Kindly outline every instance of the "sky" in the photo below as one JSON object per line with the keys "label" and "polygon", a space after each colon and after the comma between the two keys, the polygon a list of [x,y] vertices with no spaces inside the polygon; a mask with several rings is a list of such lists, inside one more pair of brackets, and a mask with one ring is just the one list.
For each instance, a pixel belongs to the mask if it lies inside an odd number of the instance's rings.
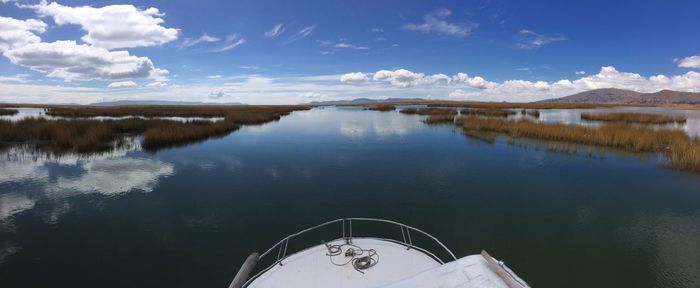
{"label": "sky", "polygon": [[658,1],[543,1],[466,0],[462,1],[331,1],[241,0],[231,1],[42,1],[0,0],[0,102],[27,103],[89,103],[120,100],[155,100],[261,104],[290,104],[360,98],[413,98],[458,100],[527,102],[568,95],[597,88],[619,88],[651,93],[664,89],[700,92],[700,0]]}

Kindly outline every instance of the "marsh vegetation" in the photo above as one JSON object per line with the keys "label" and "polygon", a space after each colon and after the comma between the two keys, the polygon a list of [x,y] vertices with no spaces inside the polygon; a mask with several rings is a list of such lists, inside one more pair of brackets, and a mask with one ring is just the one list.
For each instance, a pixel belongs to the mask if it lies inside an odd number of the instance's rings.
{"label": "marsh vegetation", "polygon": [[618,112],[614,113],[581,113],[581,120],[612,122],[636,123],[639,124],[657,124],[680,123],[685,123],[687,119],[685,116],[681,115],[653,114],[647,113]]}
{"label": "marsh vegetation", "polygon": [[375,111],[385,111],[383,112],[390,111],[395,111],[396,109],[397,108],[393,105],[371,105],[373,106],[369,106],[365,109]]}
{"label": "marsh vegetation", "polygon": [[0,108],[0,116],[7,115],[14,115],[18,113],[18,111],[16,109]]}
{"label": "marsh vegetation", "polygon": [[429,108],[408,108],[401,110],[400,113],[412,115],[456,115],[458,111],[451,109]]}
{"label": "marsh vegetation", "polygon": [[454,122],[455,115],[430,115],[423,121],[427,124],[433,125],[440,124],[453,124]]}
{"label": "marsh vegetation", "polygon": [[531,138],[552,141],[558,141],[615,148],[633,152],[664,152],[669,156],[671,166],[675,168],[700,172],[700,142],[696,139],[690,139],[683,131],[674,129],[656,129],[629,125],[622,123],[607,123],[597,127],[591,127],[562,124],[540,123],[524,120],[511,121],[501,119],[467,116],[458,118],[457,122],[467,133],[484,132],[502,133],[514,138]]}
{"label": "marsh vegetation", "polygon": [[493,108],[483,108],[479,109],[465,109],[460,112],[463,115],[472,115],[488,117],[501,117],[505,118],[512,115],[514,115],[517,113],[514,111],[509,109]]}
{"label": "marsh vegetation", "polygon": [[305,106],[249,106],[232,108],[226,107],[201,107],[197,106],[185,107],[80,107],[50,108],[48,113],[65,117],[124,116],[165,117],[171,116],[196,117],[224,117],[223,121],[178,121],[155,119],[130,118],[118,120],[73,119],[50,120],[38,118],[30,118],[17,121],[0,121],[0,145],[5,147],[15,145],[29,145],[38,149],[55,153],[78,152],[95,152],[113,149],[126,136],[143,134],[142,146],[145,150],[154,151],[162,148],[183,145],[207,139],[211,137],[223,136],[238,129],[242,125],[255,125],[277,120],[293,111],[309,109]]}

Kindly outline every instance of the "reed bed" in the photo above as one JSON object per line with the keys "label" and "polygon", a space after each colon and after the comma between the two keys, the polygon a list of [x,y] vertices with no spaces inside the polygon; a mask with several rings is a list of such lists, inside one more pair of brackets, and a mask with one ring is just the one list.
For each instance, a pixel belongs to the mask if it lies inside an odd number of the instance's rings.
{"label": "reed bed", "polygon": [[213,123],[206,121],[197,121],[184,123],[175,122],[164,125],[159,125],[147,130],[143,133],[142,147],[148,151],[156,151],[163,148],[187,145],[214,137],[219,137],[224,136],[238,129],[239,125],[230,121],[222,121]]}
{"label": "reed bed", "polygon": [[400,113],[412,115],[456,115],[457,111],[453,109],[449,109],[429,108],[408,108],[400,111]]}
{"label": "reed bed", "polygon": [[615,122],[633,123],[640,124],[657,124],[680,123],[685,123],[688,119],[682,115],[671,115],[657,114],[643,113],[621,112],[614,113],[582,113],[580,119],[592,121]]}
{"label": "reed bed", "polygon": [[493,108],[485,108],[483,109],[467,109],[461,110],[461,115],[472,115],[488,117],[501,117],[505,118],[511,115],[517,114],[515,111],[507,109]]}
{"label": "reed bed", "polygon": [[19,112],[15,109],[0,108],[0,116],[9,115],[14,115],[18,113]]}
{"label": "reed bed", "polygon": [[467,116],[459,118],[458,123],[467,133],[484,132],[491,132],[502,133],[515,138],[521,137],[609,147],[635,152],[666,152],[669,156],[672,167],[685,170],[700,172],[700,141],[696,139],[690,139],[683,131],[674,129],[654,129],[646,127],[632,126],[622,123],[607,123],[598,127],[590,127],[562,124],[537,123],[527,120],[510,121],[501,119]]}
{"label": "reed bed", "polygon": [[311,108],[310,106],[293,105],[269,106],[250,106],[246,105],[240,106],[179,106],[112,106],[108,107],[96,106],[54,106],[48,107],[47,115],[54,116],[82,118],[101,116],[121,117],[130,116],[157,117],[224,117],[237,114],[249,115],[266,114],[282,114],[300,110],[307,110]]}
{"label": "reed bed", "polygon": [[453,124],[455,116],[453,115],[429,115],[424,121],[425,123],[430,125],[445,124]]}
{"label": "reed bed", "polygon": [[[142,146],[145,150],[154,151],[163,148],[183,145],[215,137],[223,136],[236,130],[242,125],[252,125],[265,123],[278,120],[283,116],[298,108],[304,110],[303,106],[259,106],[254,108],[242,109],[236,109],[223,115],[225,120],[215,122],[207,121],[192,121],[184,122],[168,120],[131,118],[119,120],[94,120],[86,119],[64,120],[49,120],[38,118],[30,118],[14,122],[8,121],[0,121],[0,145],[5,146],[24,144],[29,144],[39,149],[59,154],[70,152],[96,152],[109,150],[125,136],[143,134]],[[70,112],[73,117],[85,117],[85,115],[104,116],[91,109],[85,112]],[[177,116],[187,115],[200,117],[204,114],[219,112],[203,112],[197,108],[197,115],[189,114],[193,110],[181,110]],[[142,112],[139,116],[147,115],[174,116],[153,109],[156,111]],[[123,110],[113,110],[134,112],[129,109]],[[109,116],[125,116],[113,114]],[[99,110],[103,112],[108,110]]]}
{"label": "reed bed", "polygon": [[374,105],[366,108],[367,110],[378,111],[386,112],[389,111],[394,111],[396,110],[396,106],[392,105]]}

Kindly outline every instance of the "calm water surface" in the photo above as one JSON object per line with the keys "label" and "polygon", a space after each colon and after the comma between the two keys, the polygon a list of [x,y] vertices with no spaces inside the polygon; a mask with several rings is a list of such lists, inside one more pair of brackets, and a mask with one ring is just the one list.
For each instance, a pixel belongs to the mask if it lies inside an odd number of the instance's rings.
{"label": "calm water surface", "polygon": [[[534,287],[700,287],[700,176],[663,167],[663,160],[653,155],[631,155],[612,151],[572,154],[551,151],[536,142],[511,142],[504,138],[491,143],[463,136],[459,130],[449,126],[427,126],[420,121],[424,117],[354,109],[326,108],[294,113],[275,123],[244,128],[223,138],[151,154],[141,151],[137,144],[110,153],[97,155],[68,155],[57,159],[21,148],[5,151],[0,158],[0,282],[2,287],[226,287],[245,257],[252,251],[262,251],[288,234],[323,221],[344,217],[379,217],[404,222],[435,235],[461,257],[485,249],[508,264]],[[542,121],[566,118],[577,111],[542,111]],[[698,122],[691,120],[682,128],[692,134]]]}

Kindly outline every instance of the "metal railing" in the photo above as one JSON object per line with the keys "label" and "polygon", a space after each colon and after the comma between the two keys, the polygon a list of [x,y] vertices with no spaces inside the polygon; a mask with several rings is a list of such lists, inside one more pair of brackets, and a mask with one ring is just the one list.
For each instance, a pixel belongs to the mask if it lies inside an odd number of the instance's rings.
{"label": "metal railing", "polygon": [[[261,260],[269,255],[273,255],[276,250],[276,258],[274,263],[262,270],[246,281],[241,285],[235,285],[235,288],[242,287],[246,287],[253,281],[268,270],[277,265],[283,265],[283,261],[287,256],[289,241],[303,234],[325,227],[340,223],[342,226],[342,237],[331,240],[331,242],[343,239],[347,243],[351,243],[354,236],[353,231],[353,222],[374,222],[394,225],[399,227],[401,232],[402,240],[395,239],[372,237],[366,237],[369,235],[362,235],[362,237],[371,238],[392,242],[406,246],[409,249],[415,249],[424,253],[434,259],[441,264],[445,264],[444,260],[451,261],[458,260],[453,252],[435,237],[419,229],[397,222],[389,220],[373,218],[342,218],[329,221],[300,231],[289,235],[278,242],[266,251],[258,256],[256,260]],[[444,259],[425,249],[414,245],[411,233],[411,231],[424,235],[436,243],[449,256]],[[234,279],[234,282],[238,281],[239,284],[241,279]],[[247,269],[253,267],[241,267]]]}

